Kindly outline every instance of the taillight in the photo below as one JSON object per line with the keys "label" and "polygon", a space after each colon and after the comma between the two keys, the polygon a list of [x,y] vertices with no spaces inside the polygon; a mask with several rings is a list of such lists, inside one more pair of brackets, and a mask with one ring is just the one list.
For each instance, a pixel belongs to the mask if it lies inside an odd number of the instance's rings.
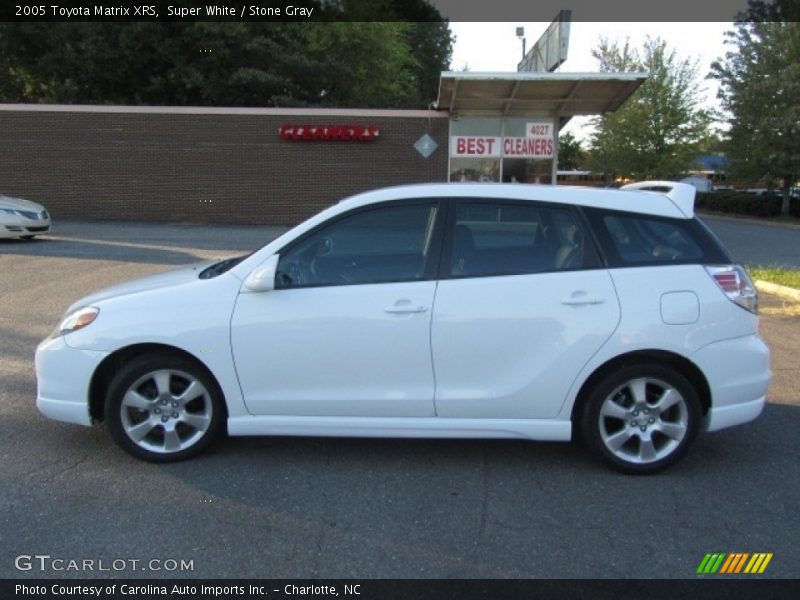
{"label": "taillight", "polygon": [[726,265],[722,266],[705,266],[706,270],[718,285],[723,292],[734,302],[743,308],[754,313],[758,313],[758,296],[755,287],[746,272],[741,266],[735,265]]}

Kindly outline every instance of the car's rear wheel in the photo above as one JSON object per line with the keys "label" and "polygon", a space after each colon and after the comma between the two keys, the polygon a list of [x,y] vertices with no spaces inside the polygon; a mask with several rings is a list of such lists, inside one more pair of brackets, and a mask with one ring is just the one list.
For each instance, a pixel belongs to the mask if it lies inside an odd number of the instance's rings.
{"label": "car's rear wheel", "polygon": [[112,436],[119,446],[134,456],[156,462],[165,462],[186,459],[204,450],[220,435],[224,426],[224,409],[222,395],[216,382],[205,370],[190,360],[166,354],[153,354],[134,359],[123,367],[112,380],[106,397],[105,414]]}
{"label": "car's rear wheel", "polygon": [[673,368],[657,364],[638,364],[616,370],[599,383],[590,394],[582,412],[581,430],[585,441],[600,457],[617,470],[633,474],[647,474],[659,471],[679,460],[684,454],[697,433],[701,418],[700,402],[696,390],[686,378]]}

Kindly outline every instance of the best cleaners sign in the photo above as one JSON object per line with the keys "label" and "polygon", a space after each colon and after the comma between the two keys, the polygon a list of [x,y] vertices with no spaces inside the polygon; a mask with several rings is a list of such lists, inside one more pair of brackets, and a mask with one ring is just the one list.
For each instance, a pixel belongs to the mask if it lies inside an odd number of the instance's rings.
{"label": "best cleaners sign", "polygon": [[496,157],[539,159],[553,159],[555,146],[553,122],[548,120],[526,122],[526,137],[464,136],[452,136],[450,142],[450,157],[473,157],[477,158]]}

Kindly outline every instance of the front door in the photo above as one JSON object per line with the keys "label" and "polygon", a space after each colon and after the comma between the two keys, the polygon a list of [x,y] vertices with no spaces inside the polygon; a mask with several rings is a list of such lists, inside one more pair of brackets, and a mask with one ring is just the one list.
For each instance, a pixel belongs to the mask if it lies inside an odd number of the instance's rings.
{"label": "front door", "polygon": [[383,204],[353,211],[324,224],[281,250],[274,291],[239,294],[232,321],[232,344],[235,363],[246,404],[252,414],[265,415],[407,417],[434,416],[434,383],[430,342],[431,317],[436,286],[434,271],[438,262],[440,235],[437,231],[438,201]]}

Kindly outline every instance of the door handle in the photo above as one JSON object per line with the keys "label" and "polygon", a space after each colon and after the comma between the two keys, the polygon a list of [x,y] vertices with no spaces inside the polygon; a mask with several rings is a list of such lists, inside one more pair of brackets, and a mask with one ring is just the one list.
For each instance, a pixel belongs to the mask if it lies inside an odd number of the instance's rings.
{"label": "door handle", "polygon": [[384,312],[391,314],[407,314],[422,313],[427,311],[427,307],[420,305],[413,305],[409,300],[402,300],[397,302],[393,305],[385,308]]}
{"label": "door handle", "polygon": [[600,304],[605,302],[604,298],[600,298],[595,296],[590,296],[586,291],[578,291],[573,293],[567,298],[561,299],[561,304],[571,306]]}

